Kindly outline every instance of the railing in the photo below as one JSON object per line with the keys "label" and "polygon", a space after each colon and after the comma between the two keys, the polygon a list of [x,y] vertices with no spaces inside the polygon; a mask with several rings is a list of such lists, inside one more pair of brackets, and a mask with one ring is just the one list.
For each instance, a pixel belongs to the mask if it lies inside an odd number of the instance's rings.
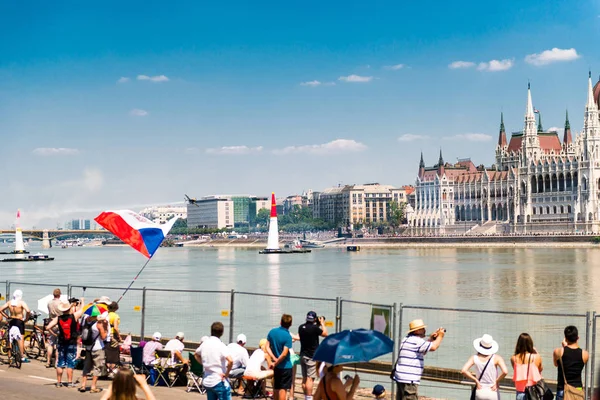
{"label": "railing", "polygon": [[[300,325],[308,311],[316,311],[319,316],[325,316],[328,332],[338,332],[344,329],[368,328],[377,314],[379,323],[385,320],[383,327],[396,344],[393,355],[381,357],[360,367],[358,371],[365,374],[363,382],[383,384],[394,393],[396,385],[391,385],[388,375],[397,356],[397,345],[403,336],[410,320],[422,319],[429,323],[429,332],[443,325],[448,331],[439,350],[426,356],[426,366],[419,395],[436,398],[459,398],[469,394],[470,386],[460,375],[460,368],[474,352],[472,340],[486,333],[491,334],[498,343],[510,371],[509,358],[519,333],[526,332],[533,337],[535,345],[542,357],[545,368],[543,375],[550,386],[556,382],[556,371],[552,362],[552,351],[562,343],[564,326],[575,325],[580,329],[581,345],[590,352],[590,359],[585,368],[584,377],[586,399],[590,399],[593,385],[597,376],[595,368],[596,328],[599,316],[593,311],[582,314],[516,312],[390,304],[377,304],[339,298],[320,298],[222,290],[186,290],[144,287],[131,289],[119,304],[118,312],[121,317],[121,332],[149,338],[154,331],[161,331],[164,337],[174,337],[176,332],[185,331],[186,342],[196,342],[209,333],[210,323],[219,320],[225,324],[224,340],[235,341],[235,334],[244,332],[250,347],[256,347],[260,339],[266,336],[268,329],[279,325],[281,314],[286,313],[295,316],[293,327]],[[114,287],[0,281],[0,288],[5,287],[8,301],[11,290],[22,289],[31,309],[38,307],[32,301],[48,295],[57,287],[70,297],[85,297],[86,302],[102,296],[117,300],[126,288]],[[515,391],[510,379],[505,379],[501,391]],[[279,287],[269,288],[267,282],[265,288],[279,292]],[[298,344],[294,344],[295,351],[299,351]]]}

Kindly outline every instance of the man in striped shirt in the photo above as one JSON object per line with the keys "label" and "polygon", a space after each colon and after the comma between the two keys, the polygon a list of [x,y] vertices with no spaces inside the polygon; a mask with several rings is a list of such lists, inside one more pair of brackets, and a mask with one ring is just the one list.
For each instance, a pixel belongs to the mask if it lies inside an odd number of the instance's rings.
{"label": "man in striped shirt", "polygon": [[396,400],[418,400],[418,387],[423,372],[424,364],[424,355],[428,352],[437,350],[444,336],[445,332],[445,328],[440,328],[432,334],[426,340],[426,326],[421,318],[410,322],[408,334],[401,342],[398,359],[394,369],[392,378],[397,384]]}

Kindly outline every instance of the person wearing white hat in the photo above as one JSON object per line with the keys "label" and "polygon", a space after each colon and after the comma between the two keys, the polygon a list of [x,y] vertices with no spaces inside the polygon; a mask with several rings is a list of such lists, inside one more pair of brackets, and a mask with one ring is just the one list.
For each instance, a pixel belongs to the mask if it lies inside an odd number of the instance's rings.
{"label": "person wearing white hat", "polygon": [[392,372],[391,377],[397,384],[396,400],[418,400],[418,388],[424,367],[424,356],[429,352],[437,351],[444,337],[446,331],[443,327],[437,330],[426,339],[426,326],[422,319],[417,319],[409,322],[409,329],[406,337],[402,340],[397,361]]}
{"label": "person wearing white hat", "polygon": [[187,365],[189,362],[189,360],[183,357],[183,351],[185,347],[183,342],[184,340],[184,333],[180,331],[181,332],[177,332],[175,338],[168,341],[163,350],[170,350],[172,355],[168,365],[174,366],[178,362]]}
{"label": "person wearing white hat", "polygon": [[227,346],[229,350],[231,356],[233,360],[233,364],[232,369],[229,375],[230,378],[237,379],[243,376],[249,360],[249,355],[248,351],[245,347],[247,340],[246,336],[242,333],[237,336],[237,343],[231,343]]}
{"label": "person wearing white hat", "polygon": [[152,340],[145,345],[143,349],[143,363],[148,366],[151,366],[156,359],[155,354],[156,350],[162,350],[163,346],[160,341],[162,337],[161,332],[155,332],[152,336]]}
{"label": "person wearing white hat", "polygon": [[[0,307],[0,322],[3,316],[9,320],[9,333],[12,327],[16,327],[19,331],[18,339],[20,348],[22,353],[22,362],[30,362],[25,356],[25,353],[23,352],[24,346],[25,322],[29,318],[30,310],[26,303],[22,300],[23,292],[18,289],[13,292],[12,300]],[[7,308],[10,313],[10,319],[4,312]]]}
{"label": "person wearing white hat", "polygon": [[[496,354],[499,348],[498,344],[490,334],[484,334],[483,336],[474,340],[473,345],[477,353],[468,360],[461,370],[462,374],[467,378],[475,382],[475,399],[482,400],[497,400],[500,398],[499,385],[508,372],[506,365],[502,357]],[[471,367],[475,367],[475,374],[470,371]],[[498,373],[498,367],[502,373]]]}

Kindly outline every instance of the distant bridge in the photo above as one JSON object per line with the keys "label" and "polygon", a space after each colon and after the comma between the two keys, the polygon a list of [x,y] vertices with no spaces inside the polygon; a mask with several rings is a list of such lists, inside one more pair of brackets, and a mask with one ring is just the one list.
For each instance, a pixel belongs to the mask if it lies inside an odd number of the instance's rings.
{"label": "distant bridge", "polygon": [[[68,236],[98,235],[109,236],[114,236],[112,233],[105,230],[51,230],[22,230],[23,236],[25,238],[30,238],[40,240],[44,240],[46,239],[50,241],[53,240]],[[15,228],[10,230],[0,230],[0,234],[15,234]]]}

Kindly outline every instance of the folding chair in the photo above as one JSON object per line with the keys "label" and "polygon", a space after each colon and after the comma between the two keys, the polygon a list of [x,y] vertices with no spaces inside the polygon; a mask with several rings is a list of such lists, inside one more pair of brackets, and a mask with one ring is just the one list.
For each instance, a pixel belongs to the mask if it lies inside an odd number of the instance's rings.
{"label": "folding chair", "polygon": [[150,371],[147,366],[143,364],[143,347],[133,347],[133,345],[130,349],[131,357],[131,361],[128,365],[135,374],[142,374],[146,375],[146,379],[150,378],[149,377]]}
{"label": "folding chair", "polygon": [[244,389],[244,393],[243,398],[260,399],[269,399],[265,390],[265,379],[259,379],[255,377],[251,376],[244,375],[241,380],[242,385]]}
{"label": "folding chair", "polygon": [[190,367],[187,373],[188,382],[186,392],[190,392],[197,389],[200,394],[205,394],[206,390],[202,384],[202,379],[204,370],[203,365],[198,362],[195,358],[193,353],[189,352],[188,355],[190,362]]}
{"label": "folding chair", "polygon": [[[157,374],[154,386],[158,386],[162,380],[165,386],[172,387],[177,382],[177,378],[181,372],[181,370],[184,366],[184,364],[176,364],[170,365],[172,356],[171,350],[156,350],[156,356],[157,360],[154,366]],[[173,378],[170,377],[174,374]]]}

